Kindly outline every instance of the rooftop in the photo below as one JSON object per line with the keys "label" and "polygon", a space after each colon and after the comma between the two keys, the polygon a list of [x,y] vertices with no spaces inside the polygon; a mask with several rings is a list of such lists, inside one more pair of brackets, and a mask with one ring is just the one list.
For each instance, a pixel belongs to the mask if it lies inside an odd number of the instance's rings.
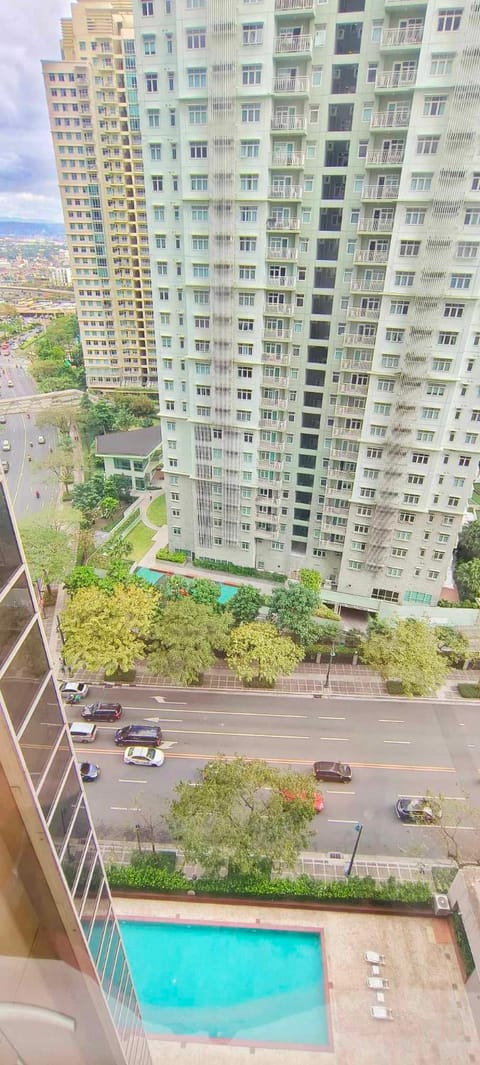
{"label": "rooftop", "polygon": [[96,454],[100,456],[116,456],[147,457],[161,445],[161,430],[159,425],[152,427],[108,433],[96,437]]}

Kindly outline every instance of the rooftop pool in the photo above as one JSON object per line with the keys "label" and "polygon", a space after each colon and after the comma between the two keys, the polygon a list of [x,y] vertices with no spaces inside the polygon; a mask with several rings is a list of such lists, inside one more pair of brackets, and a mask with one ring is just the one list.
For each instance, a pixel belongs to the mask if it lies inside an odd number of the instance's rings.
{"label": "rooftop pool", "polygon": [[[142,577],[152,585],[156,585],[167,577],[175,574],[174,573],[157,571],[144,567],[138,567],[135,572],[137,576]],[[218,602],[223,605],[229,601],[237,592],[239,586],[227,585],[214,581],[219,589],[219,593]],[[177,574],[189,583],[197,578],[192,577],[186,577],[182,574]]]}
{"label": "rooftop pool", "polygon": [[320,929],[304,930],[244,925],[121,920],[120,926],[147,1035],[196,1042],[217,1042],[253,1046],[295,1048],[309,1050],[329,1049],[329,1026]]}

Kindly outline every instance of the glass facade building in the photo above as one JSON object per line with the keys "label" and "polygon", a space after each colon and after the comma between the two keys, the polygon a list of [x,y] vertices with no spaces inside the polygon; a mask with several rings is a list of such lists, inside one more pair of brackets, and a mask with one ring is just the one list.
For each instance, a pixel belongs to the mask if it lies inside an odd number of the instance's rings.
{"label": "glass facade building", "polygon": [[0,477],[0,939],[0,1060],[7,1065],[23,1062],[38,1065],[89,1063],[96,1065],[149,1065],[150,1056],[103,866],[49,656],[49,652],[4,485]]}

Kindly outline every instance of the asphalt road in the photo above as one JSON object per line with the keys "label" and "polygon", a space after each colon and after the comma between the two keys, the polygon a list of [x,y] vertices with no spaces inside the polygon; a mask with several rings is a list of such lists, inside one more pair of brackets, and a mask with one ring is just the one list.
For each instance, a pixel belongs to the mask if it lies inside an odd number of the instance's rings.
{"label": "asphalt road", "polygon": [[[396,855],[403,857],[446,857],[445,840],[436,827],[401,824],[393,808],[399,795],[420,796],[427,792],[444,796],[447,811],[449,799],[458,799],[457,811],[465,809],[460,835],[476,830],[470,807],[477,806],[480,789],[480,718],[478,710],[469,706],[384,700],[353,700],[180,690],[91,688],[87,703],[99,698],[123,703],[121,724],[150,722],[161,725],[166,759],[163,767],[144,769],[123,764],[122,752],[112,741],[117,724],[100,725],[94,745],[78,745],[79,760],[91,759],[101,767],[100,779],[87,785],[87,793],[100,837],[119,838],[145,816],[158,816],[179,780],[196,781],[199,769],[216,754],[255,756],[307,774],[316,758],[338,760],[351,764],[354,774],[350,784],[318,784],[325,798],[325,809],[313,822],[312,850],[350,854],[355,838],[355,824],[361,822],[363,830],[359,854]],[[68,720],[79,719],[81,707],[67,707]]]}
{"label": "asphalt road", "polygon": [[[16,518],[20,520],[34,516],[47,506],[53,506],[58,498],[58,483],[54,475],[41,468],[40,464],[48,454],[49,447],[54,447],[56,443],[56,430],[50,427],[37,429],[33,412],[29,418],[24,414],[10,414],[6,414],[6,425],[0,425],[0,446],[8,439],[12,449],[5,453],[2,449],[1,456],[9,460],[10,468],[6,478]],[[36,384],[26,371],[27,361],[12,342],[10,355],[0,354],[0,397],[11,398],[16,395],[20,396],[31,395],[36,392]],[[46,441],[43,445],[38,443],[38,435],[43,435]],[[36,499],[35,492],[36,488],[40,493],[40,498]],[[9,380],[13,383],[13,388],[8,387]]]}

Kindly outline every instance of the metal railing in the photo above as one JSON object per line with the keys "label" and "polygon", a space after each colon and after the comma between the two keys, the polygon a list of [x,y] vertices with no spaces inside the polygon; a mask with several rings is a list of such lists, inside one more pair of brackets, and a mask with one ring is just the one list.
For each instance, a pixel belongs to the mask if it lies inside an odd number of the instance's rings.
{"label": "metal railing", "polygon": [[288,34],[282,34],[274,39],[274,53],[277,54],[311,52],[313,45],[313,38],[311,34],[302,34],[298,35]]}
{"label": "metal railing", "polygon": [[365,159],[366,165],[402,165],[404,158],[404,150],[394,150],[372,149],[367,152]]}
{"label": "metal railing", "polygon": [[299,200],[302,198],[303,192],[302,186],[290,184],[286,184],[284,185],[272,185],[269,190],[268,197],[270,199],[294,200]]}
{"label": "metal railing", "polygon": [[372,114],[370,125],[370,129],[383,128],[403,128],[408,127],[411,113],[410,110],[397,110],[393,111],[379,111]]}
{"label": "metal railing", "polygon": [[288,152],[289,151],[283,152],[278,151],[273,153],[272,160],[272,166],[282,166],[303,167],[305,160],[305,153],[296,151]]}
{"label": "metal railing", "polygon": [[412,85],[416,82],[417,69],[401,71],[377,72],[375,84],[375,88],[404,88]]}
{"label": "metal railing", "polygon": [[423,26],[421,27],[416,27],[392,29],[387,29],[382,32],[380,43],[382,47],[398,47],[416,45],[420,45],[423,37]]}
{"label": "metal railing", "polygon": [[306,129],[307,121],[305,116],[281,116],[274,114],[271,120],[271,130],[286,131],[305,131]]}
{"label": "metal railing", "polygon": [[268,218],[266,225],[267,230],[299,231],[300,226],[300,219],[291,217],[285,218]]}
{"label": "metal railing", "polygon": [[310,79],[305,76],[296,76],[292,77],[284,76],[274,78],[273,86],[273,93],[309,93]]}

